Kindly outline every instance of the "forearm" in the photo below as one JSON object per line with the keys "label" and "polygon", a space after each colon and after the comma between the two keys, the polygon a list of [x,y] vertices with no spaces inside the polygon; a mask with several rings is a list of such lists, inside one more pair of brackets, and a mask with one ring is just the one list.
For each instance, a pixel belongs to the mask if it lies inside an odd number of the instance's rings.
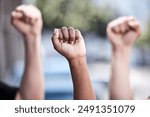
{"label": "forearm", "polygon": [[112,61],[111,70],[112,68],[111,75],[110,83],[109,85],[110,99],[117,99],[115,100],[124,99],[133,99],[133,94],[132,89],[130,85],[129,72],[129,58],[130,50],[129,48],[121,51],[112,50]]}
{"label": "forearm", "polygon": [[22,82],[21,81],[20,94],[22,99],[43,99],[44,97],[43,79],[42,71],[42,67],[41,60],[40,39],[36,39],[36,38],[40,38],[40,36],[39,36],[35,38],[35,40],[26,39],[24,40],[25,50],[25,66]]}
{"label": "forearm", "polygon": [[86,57],[82,57],[78,59],[74,59],[70,61],[69,62],[70,67],[71,71],[72,78],[73,82],[74,90],[74,99],[77,100],[95,100],[96,98],[96,97],[93,90],[89,76],[86,60]]}

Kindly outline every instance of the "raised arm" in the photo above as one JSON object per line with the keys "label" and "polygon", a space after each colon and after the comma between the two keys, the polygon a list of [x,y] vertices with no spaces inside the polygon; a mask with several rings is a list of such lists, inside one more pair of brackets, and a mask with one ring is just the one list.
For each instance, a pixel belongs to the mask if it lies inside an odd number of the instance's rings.
{"label": "raised arm", "polygon": [[130,72],[129,65],[129,57],[131,49],[133,44],[139,36],[141,32],[139,22],[133,17],[122,17],[110,22],[107,28],[107,34],[110,41],[112,45],[112,56],[111,73],[111,77],[110,81],[109,86],[110,99],[120,100],[122,99],[129,100],[134,98],[132,89],[130,85],[129,72]]}
{"label": "raised arm", "polygon": [[21,5],[14,10],[11,15],[12,16],[11,19],[12,25],[22,34],[24,39],[25,53],[25,67],[24,71],[23,76],[17,97],[18,100],[18,98],[23,99],[31,99],[29,100],[36,99],[34,100],[39,99],[39,100],[44,98],[43,78],[42,70],[41,55],[41,49],[40,51],[41,45],[41,39],[42,21],[41,14],[39,10],[35,7],[31,5]]}
{"label": "raised arm", "polygon": [[55,49],[67,59],[69,63],[71,72],[74,89],[74,99],[77,100],[92,100],[96,99],[92,86],[90,80],[87,66],[86,57],[86,51],[84,41],[82,36],[79,30],[75,30],[75,29],[71,27],[67,29],[68,28],[64,27],[61,29],[55,29],[52,39],[53,44]]}

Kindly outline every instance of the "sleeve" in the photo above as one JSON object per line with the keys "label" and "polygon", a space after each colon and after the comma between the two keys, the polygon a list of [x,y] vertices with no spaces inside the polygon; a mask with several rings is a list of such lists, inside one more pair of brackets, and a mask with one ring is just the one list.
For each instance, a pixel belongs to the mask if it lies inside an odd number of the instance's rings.
{"label": "sleeve", "polygon": [[19,89],[20,88],[8,86],[7,84],[0,82],[0,100],[14,100],[16,96],[17,92]]}

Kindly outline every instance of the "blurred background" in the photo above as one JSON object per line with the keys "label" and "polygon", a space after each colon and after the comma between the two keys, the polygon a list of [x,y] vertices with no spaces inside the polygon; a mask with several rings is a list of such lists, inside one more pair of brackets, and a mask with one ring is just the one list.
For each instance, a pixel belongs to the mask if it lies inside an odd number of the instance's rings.
{"label": "blurred background", "polygon": [[108,99],[109,96],[108,91],[108,84],[110,76],[111,52],[111,46],[107,39],[105,30],[108,23],[110,21],[121,16],[127,16],[132,15],[136,17],[140,22],[142,27],[142,35],[133,48],[130,58],[131,73],[130,76],[131,83],[135,93],[135,99],[144,99],[150,96],[150,12],[150,0],[0,0],[0,80],[12,86],[19,86],[22,77],[24,66],[24,47],[21,35],[11,26],[10,21],[10,15],[11,11],[15,9],[15,7],[21,4],[34,4],[41,10],[43,18],[44,24],[42,35],[42,54],[44,71],[45,81],[45,99],[62,99],[60,100],[72,99],[73,90],[69,67],[67,61],[53,49],[50,39],[54,28],[61,28],[63,25],[68,27],[72,26],[81,30],[85,40],[87,52],[87,58],[90,75],[93,86],[98,99]]}

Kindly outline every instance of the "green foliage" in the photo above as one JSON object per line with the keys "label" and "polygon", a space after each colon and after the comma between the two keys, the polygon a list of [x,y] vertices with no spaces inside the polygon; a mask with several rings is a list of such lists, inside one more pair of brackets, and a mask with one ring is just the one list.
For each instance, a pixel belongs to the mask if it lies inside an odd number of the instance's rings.
{"label": "green foliage", "polygon": [[103,36],[106,36],[105,32],[107,23],[114,18],[114,16],[113,11],[112,11],[109,6],[109,11],[108,8],[99,8],[95,6],[91,3],[91,0],[37,0],[37,6],[41,11],[43,15],[44,25],[49,27],[53,29],[54,28],[60,28],[64,26],[68,27],[72,26],[79,29],[80,30],[85,32],[90,31],[94,31]]}
{"label": "green foliage", "polygon": [[145,45],[146,46],[150,46],[150,19],[149,22],[147,24],[147,29],[146,30],[142,35],[138,41],[137,44],[139,46]]}

